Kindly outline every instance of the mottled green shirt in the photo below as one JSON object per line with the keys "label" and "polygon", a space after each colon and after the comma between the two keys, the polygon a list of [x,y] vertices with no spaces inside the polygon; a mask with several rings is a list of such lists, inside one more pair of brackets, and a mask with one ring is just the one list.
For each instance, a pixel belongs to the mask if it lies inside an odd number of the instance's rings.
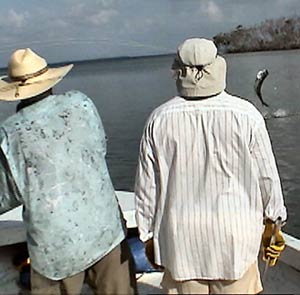
{"label": "mottled green shirt", "polygon": [[6,120],[0,126],[0,214],[22,204],[24,209],[23,216],[27,231],[27,239],[32,267],[38,272],[51,279],[58,280],[75,274],[85,269],[100,259],[122,241],[125,236],[118,204],[105,161],[106,147],[106,137],[100,118],[94,105],[90,99],[80,92],[71,91],[61,95],[53,95],[24,108]]}

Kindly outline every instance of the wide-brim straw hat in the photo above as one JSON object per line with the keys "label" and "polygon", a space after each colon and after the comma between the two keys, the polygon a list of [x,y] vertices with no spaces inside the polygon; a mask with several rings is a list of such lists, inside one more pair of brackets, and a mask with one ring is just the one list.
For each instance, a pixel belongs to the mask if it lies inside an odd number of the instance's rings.
{"label": "wide-brim straw hat", "polygon": [[217,49],[213,41],[201,38],[193,38],[185,40],[178,48],[177,53],[172,66],[175,73],[177,89],[180,95],[186,97],[205,97],[215,95],[223,91],[226,86],[226,63],[223,57],[219,56],[217,53]]}
{"label": "wide-brim straw hat", "polygon": [[52,68],[48,67],[46,60],[27,47],[26,49],[18,49],[12,54],[8,65],[8,75],[0,77],[0,100],[9,101],[14,101],[27,99],[40,94],[48,90],[61,81],[66,74],[70,71],[74,64],[71,64],[64,66]]}

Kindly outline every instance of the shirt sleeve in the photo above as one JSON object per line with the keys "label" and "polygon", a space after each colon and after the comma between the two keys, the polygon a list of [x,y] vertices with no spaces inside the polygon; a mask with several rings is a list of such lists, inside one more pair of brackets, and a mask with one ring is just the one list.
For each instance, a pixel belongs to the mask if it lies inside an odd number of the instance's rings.
{"label": "shirt sleeve", "polygon": [[255,128],[254,137],[254,142],[253,146],[252,153],[253,158],[256,163],[258,169],[259,183],[262,198],[264,209],[264,213],[265,217],[274,221],[280,216],[284,222],[287,217],[286,206],[285,208],[281,184],[277,167],[274,155],[272,148],[270,139],[264,120]]}
{"label": "shirt sleeve", "polygon": [[91,104],[91,108],[95,119],[95,122],[97,122],[97,125],[98,131],[100,134],[102,140],[101,143],[101,151],[104,157],[106,156],[107,148],[107,143],[108,139],[102,122],[101,118],[97,109],[94,103],[89,99]]}
{"label": "shirt sleeve", "polygon": [[5,136],[2,130],[0,130],[0,215],[22,204],[20,194],[18,189],[13,178],[6,156],[4,150],[8,150],[9,146],[5,140]]}
{"label": "shirt sleeve", "polygon": [[159,183],[156,181],[158,172],[156,168],[156,160],[152,142],[150,135],[151,133],[151,126],[148,124],[144,130],[140,145],[140,151],[137,170],[136,176],[135,187],[135,195],[136,215],[136,219],[140,235],[140,239],[144,242],[148,240],[153,237],[153,233],[155,212],[157,193],[159,190]]}

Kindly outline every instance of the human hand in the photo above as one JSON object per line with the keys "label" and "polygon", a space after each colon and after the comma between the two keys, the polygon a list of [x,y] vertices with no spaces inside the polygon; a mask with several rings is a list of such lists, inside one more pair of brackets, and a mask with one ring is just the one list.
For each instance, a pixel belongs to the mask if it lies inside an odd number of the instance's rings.
{"label": "human hand", "polygon": [[145,242],[144,241],[145,249],[145,253],[148,259],[148,260],[152,266],[156,269],[163,269],[163,267],[158,265],[155,263],[154,250],[153,238],[152,238]]}

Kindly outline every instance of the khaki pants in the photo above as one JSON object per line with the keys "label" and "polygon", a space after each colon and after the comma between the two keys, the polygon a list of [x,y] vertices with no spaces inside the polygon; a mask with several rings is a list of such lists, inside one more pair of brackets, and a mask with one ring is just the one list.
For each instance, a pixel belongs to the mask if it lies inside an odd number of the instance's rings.
{"label": "khaki pants", "polygon": [[171,276],[170,271],[165,271],[161,284],[166,294],[257,294],[262,291],[262,286],[257,262],[255,262],[240,279],[236,280],[199,280],[179,281],[175,281]]}
{"label": "khaki pants", "polygon": [[132,257],[126,240],[125,240],[99,261],[86,270],[71,277],[68,277],[62,280],[56,281],[47,278],[39,274],[35,270],[31,269],[31,295],[59,295],[61,294],[74,295],[80,294],[84,282],[86,282],[91,288],[95,294],[137,294],[134,267]]}

